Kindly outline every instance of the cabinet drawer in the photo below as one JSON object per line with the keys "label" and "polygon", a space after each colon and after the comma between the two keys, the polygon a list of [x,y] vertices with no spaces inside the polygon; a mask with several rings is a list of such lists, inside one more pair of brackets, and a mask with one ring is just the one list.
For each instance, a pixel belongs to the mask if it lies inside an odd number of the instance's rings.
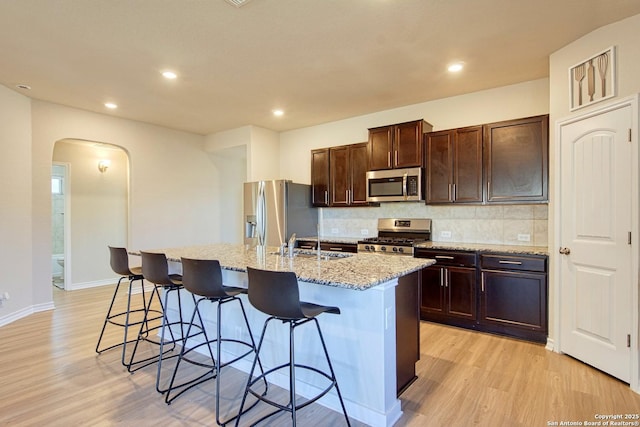
{"label": "cabinet drawer", "polygon": [[297,240],[296,243],[296,248],[298,248],[308,250],[315,250],[317,247],[317,242],[315,241]]}
{"label": "cabinet drawer", "polygon": [[415,257],[420,258],[429,258],[436,259],[437,263],[445,265],[467,266],[472,267],[476,265],[476,256],[475,252],[453,251],[427,250],[421,249],[416,249]]}
{"label": "cabinet drawer", "polygon": [[503,255],[495,254],[491,255],[481,254],[481,269],[488,269],[515,270],[522,271],[543,272],[547,272],[547,258],[538,256],[525,256]]}
{"label": "cabinet drawer", "polygon": [[344,252],[357,253],[357,244],[342,243],[322,242],[321,241],[320,246],[321,250],[330,251],[340,251]]}

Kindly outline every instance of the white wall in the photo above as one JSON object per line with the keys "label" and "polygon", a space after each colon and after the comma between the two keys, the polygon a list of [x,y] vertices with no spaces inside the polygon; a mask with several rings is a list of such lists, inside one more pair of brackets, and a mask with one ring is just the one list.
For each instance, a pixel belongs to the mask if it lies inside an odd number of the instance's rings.
{"label": "white wall", "polygon": [[[64,195],[69,199],[70,211],[65,213],[71,222],[70,231],[70,241],[67,246],[69,251],[65,260],[65,267],[70,269],[70,283],[65,283],[66,290],[113,283],[114,274],[110,267],[108,246],[127,246],[128,200],[128,178],[129,164],[127,155],[123,150],[112,145],[94,143],[89,141],[63,140],[55,143],[53,160],[68,164],[68,181],[70,192]],[[100,160],[108,160],[112,163],[105,172],[100,172],[97,165]]]}
{"label": "white wall", "polygon": [[[2,186],[2,208],[0,228],[0,295],[8,291],[11,299],[4,302],[0,310],[0,325],[8,322],[13,315],[22,312],[28,314],[32,304],[34,289],[32,280],[31,189],[31,117],[30,112],[31,100],[0,85],[0,149],[2,153],[0,157],[0,182]],[[49,286],[51,286],[51,277],[49,277]]]}
{"label": "white wall", "polygon": [[142,123],[84,111],[40,101],[32,101],[33,143],[32,163],[33,167],[33,208],[32,223],[34,248],[33,255],[33,304],[52,301],[51,266],[50,173],[54,142],[68,138],[103,142],[120,146],[130,154],[130,215],[128,248],[146,249],[209,243],[219,240],[218,228],[211,216],[216,203],[211,191],[216,176],[211,161],[203,150],[204,137]]}
{"label": "white wall", "polygon": [[420,119],[424,119],[432,125],[434,130],[440,130],[481,124],[548,113],[549,91],[548,78],[442,99],[389,110],[306,128],[283,132],[280,137],[280,175],[301,183],[310,183],[310,150],[314,149],[368,141],[368,128]]}

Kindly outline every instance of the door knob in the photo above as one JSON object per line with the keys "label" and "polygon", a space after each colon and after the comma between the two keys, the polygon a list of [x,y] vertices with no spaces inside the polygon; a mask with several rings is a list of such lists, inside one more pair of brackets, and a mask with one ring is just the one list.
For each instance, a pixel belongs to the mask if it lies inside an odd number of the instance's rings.
{"label": "door knob", "polygon": [[559,253],[565,255],[569,255],[571,251],[570,250],[569,248],[564,247],[559,249]]}

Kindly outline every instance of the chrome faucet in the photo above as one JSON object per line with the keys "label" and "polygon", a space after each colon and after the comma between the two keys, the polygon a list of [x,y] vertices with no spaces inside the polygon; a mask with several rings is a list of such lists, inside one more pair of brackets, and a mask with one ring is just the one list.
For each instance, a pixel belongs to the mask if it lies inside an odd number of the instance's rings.
{"label": "chrome faucet", "polygon": [[288,252],[289,258],[293,258],[294,254],[294,250],[296,242],[296,233],[293,233],[289,239],[288,244]]}

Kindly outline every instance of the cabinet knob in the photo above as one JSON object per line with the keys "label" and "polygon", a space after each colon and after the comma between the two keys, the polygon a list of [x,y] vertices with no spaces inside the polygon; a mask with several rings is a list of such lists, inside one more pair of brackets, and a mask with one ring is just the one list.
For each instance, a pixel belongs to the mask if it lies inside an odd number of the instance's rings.
{"label": "cabinet knob", "polygon": [[565,255],[569,255],[571,251],[570,252],[570,248],[563,247],[559,249],[559,253]]}

